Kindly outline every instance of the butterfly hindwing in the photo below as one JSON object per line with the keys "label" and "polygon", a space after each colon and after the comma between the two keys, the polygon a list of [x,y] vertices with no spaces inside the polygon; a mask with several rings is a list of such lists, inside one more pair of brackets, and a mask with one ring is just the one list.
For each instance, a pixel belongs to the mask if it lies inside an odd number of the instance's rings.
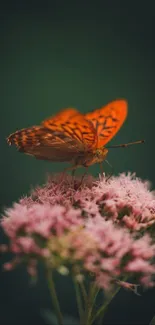
{"label": "butterfly hindwing", "polygon": [[66,136],[61,137],[62,134],[54,135],[49,130],[39,126],[35,126],[37,127],[28,128],[17,131],[9,136],[7,139],[8,145],[16,145],[17,149],[21,152],[34,156],[39,159],[49,160],[54,161],[69,161],[73,159],[83,148],[79,148],[79,144],[76,140]]}

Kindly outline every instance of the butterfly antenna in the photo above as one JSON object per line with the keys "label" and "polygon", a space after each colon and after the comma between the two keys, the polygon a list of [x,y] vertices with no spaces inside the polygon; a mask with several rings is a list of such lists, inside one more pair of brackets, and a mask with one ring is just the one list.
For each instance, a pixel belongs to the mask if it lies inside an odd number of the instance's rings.
{"label": "butterfly antenna", "polygon": [[111,171],[111,172],[109,176],[107,177],[106,182],[110,179],[113,174],[114,170],[113,166],[110,164],[108,160],[104,160],[108,165],[109,167],[110,165]]}
{"label": "butterfly antenna", "polygon": [[114,148],[123,147],[121,148],[127,147],[132,145],[145,143],[145,140],[138,140],[140,141],[131,142],[124,144],[109,146],[105,147],[109,149],[110,148]]}

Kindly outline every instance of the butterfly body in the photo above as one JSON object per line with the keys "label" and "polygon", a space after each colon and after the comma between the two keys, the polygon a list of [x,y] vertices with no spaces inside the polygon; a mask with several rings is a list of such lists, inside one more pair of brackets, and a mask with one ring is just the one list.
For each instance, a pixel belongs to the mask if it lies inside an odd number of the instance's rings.
{"label": "butterfly body", "polygon": [[108,151],[109,150],[103,147],[92,151],[86,152],[82,156],[82,154],[77,156],[73,161],[73,166],[78,166],[78,167],[82,166],[84,167],[88,167],[94,164],[103,162],[105,159],[107,155]]}
{"label": "butterfly body", "polygon": [[105,146],[118,131],[122,125],[127,115],[127,105],[126,101],[121,99],[112,102],[107,105],[87,114],[82,114],[75,109],[71,108],[66,109],[42,122],[41,125],[19,130],[11,134],[7,139],[9,145],[15,145],[19,151],[33,156],[38,159],[53,161],[69,162],[74,166],[83,166],[87,167],[93,164],[102,162],[106,157],[108,150]]}

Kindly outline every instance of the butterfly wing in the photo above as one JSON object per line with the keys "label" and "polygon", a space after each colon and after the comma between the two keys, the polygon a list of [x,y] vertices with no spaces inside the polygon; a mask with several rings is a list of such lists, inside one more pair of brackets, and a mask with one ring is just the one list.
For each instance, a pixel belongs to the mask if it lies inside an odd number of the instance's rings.
{"label": "butterfly wing", "polygon": [[121,99],[120,100],[116,100],[112,102],[105,106],[95,110],[92,112],[85,114],[85,118],[91,121],[92,122],[97,134],[98,141],[97,142],[97,146],[98,148],[103,146],[112,139],[117,132],[118,132],[125,120],[127,115],[127,103],[125,100]]}
{"label": "butterfly wing", "polygon": [[24,152],[33,156],[39,159],[49,160],[54,161],[69,161],[74,160],[76,156],[80,154],[84,154],[87,149],[88,151],[93,142],[96,134],[90,122],[86,120],[80,113],[73,109],[69,109],[59,113],[55,116],[51,118],[44,121],[41,126],[35,126],[17,131],[9,136],[7,139],[9,145],[15,144],[19,151]]}
{"label": "butterfly wing", "polygon": [[42,125],[49,130],[54,134],[61,134],[62,138],[64,136],[70,137],[73,141],[73,139],[78,142],[80,148],[86,151],[95,147],[97,140],[96,130],[95,130],[93,125],[90,121],[86,119],[84,115],[80,113],[76,110],[72,108],[69,108],[62,111],[53,117],[47,119],[42,122]]}
{"label": "butterfly wing", "polygon": [[39,159],[55,161],[68,161],[72,160],[77,153],[79,149],[78,144],[73,141],[69,138],[65,138],[61,139],[61,136],[54,136],[50,131],[46,129],[41,126],[34,126],[31,128],[27,128],[17,131],[9,136],[7,139],[8,144],[11,145],[15,144],[18,150],[25,153],[33,156]]}

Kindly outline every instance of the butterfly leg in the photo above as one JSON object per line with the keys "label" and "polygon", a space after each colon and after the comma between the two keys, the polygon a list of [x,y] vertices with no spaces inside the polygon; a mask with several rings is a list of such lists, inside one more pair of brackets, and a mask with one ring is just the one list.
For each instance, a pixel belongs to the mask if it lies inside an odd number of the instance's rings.
{"label": "butterfly leg", "polygon": [[87,167],[86,165],[85,170],[84,175],[83,173],[81,180],[79,188],[82,184],[84,179],[87,174],[88,170],[88,165]]}
{"label": "butterfly leg", "polygon": [[71,182],[74,189],[74,178],[75,172],[77,168],[77,166],[73,165],[75,166],[68,167],[64,169],[62,176],[61,182],[63,182],[65,175],[67,171],[71,171],[71,175],[72,177]]}
{"label": "butterfly leg", "polygon": [[[75,171],[75,166],[70,166],[72,167],[67,167],[63,170],[62,175],[60,182],[62,183],[64,181],[65,177],[67,171],[72,171],[72,173],[76,172]],[[73,177],[73,173],[72,175]]]}
{"label": "butterfly leg", "polygon": [[72,170],[71,168],[72,172],[71,171],[72,179],[72,185],[74,189],[75,177],[76,166],[72,166]]}
{"label": "butterfly leg", "polygon": [[73,178],[75,175],[76,168],[72,168],[72,174],[71,172]]}

